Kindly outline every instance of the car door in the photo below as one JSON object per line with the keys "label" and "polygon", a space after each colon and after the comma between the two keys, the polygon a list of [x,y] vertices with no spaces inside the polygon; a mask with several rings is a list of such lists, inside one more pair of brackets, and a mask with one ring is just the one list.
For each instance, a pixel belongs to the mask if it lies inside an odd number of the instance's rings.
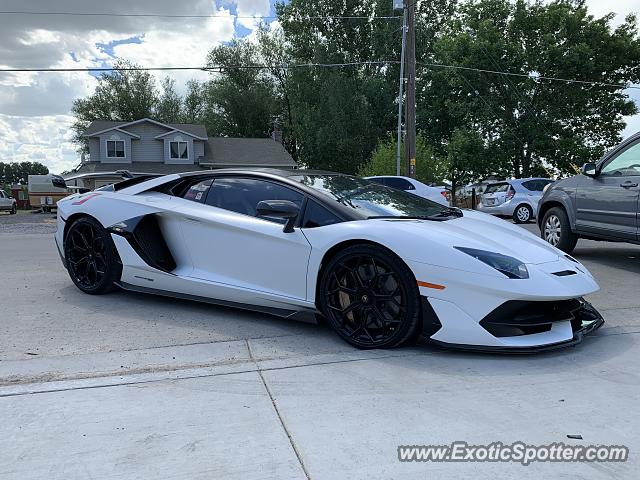
{"label": "car door", "polygon": [[217,282],[247,290],[263,292],[304,300],[306,296],[307,269],[311,246],[298,227],[292,233],[284,233],[282,219],[260,217],[255,214],[258,202],[265,200],[289,200],[300,206],[304,198],[303,194],[275,181],[244,177],[220,177],[215,179],[208,189],[205,203],[194,202],[189,213],[181,215],[184,240],[193,262],[193,270],[189,275],[198,278]]}
{"label": "car door", "polygon": [[576,224],[578,231],[582,233],[600,235],[622,240],[636,240],[638,236],[638,206],[640,191],[640,141],[635,141],[612,154],[599,165],[599,170],[596,177],[580,176],[576,193]]}

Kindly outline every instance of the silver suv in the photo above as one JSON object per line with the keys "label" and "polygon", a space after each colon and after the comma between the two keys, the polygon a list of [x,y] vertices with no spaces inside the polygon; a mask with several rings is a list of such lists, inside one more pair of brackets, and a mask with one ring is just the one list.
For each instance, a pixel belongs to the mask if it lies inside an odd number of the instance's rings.
{"label": "silver suv", "polygon": [[639,225],[640,179],[640,131],[626,140],[605,155],[596,163],[585,163],[581,170],[581,174],[557,182],[546,190],[539,204],[538,221],[542,238],[569,254],[574,248],[579,238],[640,243]]}
{"label": "silver suv", "polygon": [[527,223],[533,219],[545,187],[554,181],[546,178],[526,178],[524,179],[509,180],[502,182],[498,182],[487,185],[482,195],[481,202],[478,206],[478,210],[495,215],[512,217],[515,223]]}
{"label": "silver suv", "polygon": [[0,188],[0,211],[9,211],[10,214],[16,214],[17,210],[16,200],[12,197],[8,195],[2,190]]}

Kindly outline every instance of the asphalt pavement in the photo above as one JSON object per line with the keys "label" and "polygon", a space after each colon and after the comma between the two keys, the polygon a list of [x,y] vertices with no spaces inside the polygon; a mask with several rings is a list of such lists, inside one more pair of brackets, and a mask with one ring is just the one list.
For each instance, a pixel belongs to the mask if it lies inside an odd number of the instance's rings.
{"label": "asphalt pavement", "polygon": [[[33,234],[6,229],[0,231],[0,479],[214,479],[466,478],[636,478],[640,467],[640,416],[635,413],[640,396],[640,246],[580,241],[574,255],[591,270],[602,289],[588,298],[605,317],[606,325],[576,347],[538,355],[508,356],[466,353],[425,345],[388,351],[357,351],[337,338],[325,325],[312,325],[227,308],[125,292],[101,296],[84,295],[73,286],[61,264],[50,233]],[[447,444],[459,440],[474,444],[522,442],[541,445],[559,442],[576,445],[612,444],[629,446],[631,459],[624,463],[536,463],[528,466],[512,463],[401,463],[397,457],[397,445]],[[566,437],[579,434],[583,440]]]}

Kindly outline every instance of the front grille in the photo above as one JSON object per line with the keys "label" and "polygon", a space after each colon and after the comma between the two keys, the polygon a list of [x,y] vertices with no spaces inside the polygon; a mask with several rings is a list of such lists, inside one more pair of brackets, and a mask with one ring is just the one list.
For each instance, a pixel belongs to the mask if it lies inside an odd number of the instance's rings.
{"label": "front grille", "polygon": [[[582,311],[586,303],[581,299],[566,300],[545,302],[525,301],[508,301],[496,308],[481,320],[480,325],[493,335],[497,337],[519,336],[545,332],[550,330],[553,322],[564,321],[570,321],[575,332],[582,325],[583,316]],[[576,315],[577,310],[580,314]]]}

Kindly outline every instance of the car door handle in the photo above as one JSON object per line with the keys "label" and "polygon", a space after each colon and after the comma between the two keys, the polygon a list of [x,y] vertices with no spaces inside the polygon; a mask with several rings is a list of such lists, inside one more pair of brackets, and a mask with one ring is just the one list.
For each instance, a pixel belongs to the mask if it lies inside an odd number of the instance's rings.
{"label": "car door handle", "polygon": [[638,183],[634,183],[630,181],[628,181],[621,184],[619,185],[624,188],[628,188],[637,187],[638,185]]}

